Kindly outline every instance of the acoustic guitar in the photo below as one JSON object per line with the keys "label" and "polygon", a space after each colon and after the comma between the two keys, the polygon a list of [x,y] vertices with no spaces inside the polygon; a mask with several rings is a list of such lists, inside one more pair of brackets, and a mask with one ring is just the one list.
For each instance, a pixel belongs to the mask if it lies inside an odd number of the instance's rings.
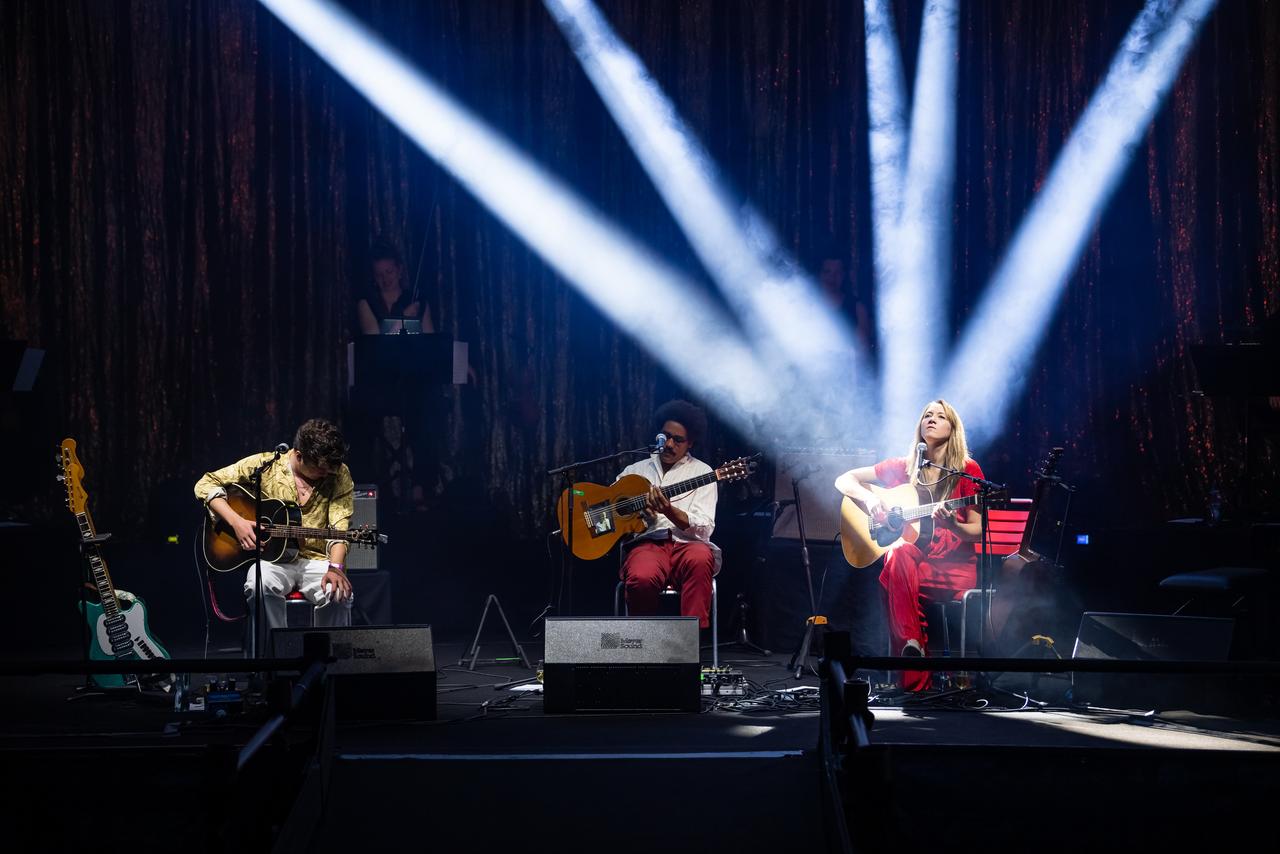
{"label": "acoustic guitar", "polygon": [[[349,530],[304,527],[301,523],[302,515],[300,507],[296,503],[277,499],[264,498],[261,502],[262,515],[258,527],[263,562],[288,562],[296,559],[300,549],[298,539],[341,540],[360,547],[371,547],[387,543],[388,538],[369,525]],[[214,519],[206,512],[203,527],[203,556],[208,568],[216,572],[229,572],[251,565],[254,560],[254,551],[242,549],[232,529],[220,518]],[[230,484],[227,488],[226,501],[237,514],[246,519],[254,518],[255,504],[253,494],[238,484]]]}
{"label": "acoustic guitar", "polygon": [[[580,559],[593,560],[606,555],[623,535],[644,532],[648,526],[642,514],[651,483],[641,475],[633,474],[623,477],[608,487],[585,481],[573,484],[575,502],[575,517],[571,523],[567,520],[569,491],[565,490],[559,499],[557,513],[563,538],[568,545],[571,526],[573,554]],[[754,473],[760,454],[730,460],[712,472],[662,487],[661,491],[670,499],[712,483],[735,481]]]}
{"label": "acoustic guitar", "polygon": [[[169,659],[169,654],[150,632],[145,603],[138,597],[118,597],[100,548],[100,541],[87,506],[88,496],[82,484],[84,469],[76,454],[76,442],[68,437],[61,442],[60,453],[61,472],[58,477],[65,487],[67,505],[77,519],[83,550],[88,561],[99,602],[81,602],[81,609],[90,629],[90,660],[142,660]],[[101,688],[142,687],[135,675],[97,674],[91,680]]]}
{"label": "acoustic guitar", "polygon": [[861,505],[846,496],[841,503],[840,528],[842,549],[846,561],[855,568],[864,568],[875,562],[899,541],[911,544],[921,541],[927,543],[932,539],[934,530],[933,513],[941,506],[949,512],[978,503],[977,495],[934,502],[926,486],[907,483],[889,489],[873,485],[867,487],[889,511],[884,522],[875,522]]}

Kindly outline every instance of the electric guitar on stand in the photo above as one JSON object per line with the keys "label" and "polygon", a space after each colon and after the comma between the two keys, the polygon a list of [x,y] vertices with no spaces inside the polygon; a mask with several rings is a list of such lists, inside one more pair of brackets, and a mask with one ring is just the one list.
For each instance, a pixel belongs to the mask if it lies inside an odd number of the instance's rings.
{"label": "electric guitar on stand", "polygon": [[[79,527],[82,550],[89,565],[99,602],[81,602],[81,608],[90,630],[89,656],[91,660],[142,660],[169,659],[169,654],[150,632],[145,604],[142,600],[114,588],[100,545],[110,535],[98,536],[87,506],[88,497],[82,485],[84,470],[76,454],[76,442],[68,437],[61,442],[60,459],[62,472],[59,477],[66,489],[68,507],[75,516]],[[98,675],[92,677],[93,682],[101,688],[141,687],[138,678],[132,675]]]}

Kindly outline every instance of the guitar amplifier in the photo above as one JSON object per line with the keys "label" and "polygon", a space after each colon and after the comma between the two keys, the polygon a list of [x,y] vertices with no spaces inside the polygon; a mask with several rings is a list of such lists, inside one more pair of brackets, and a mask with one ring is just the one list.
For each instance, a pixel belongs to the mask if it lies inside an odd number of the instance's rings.
{"label": "guitar amplifier", "polygon": [[334,662],[329,665],[329,674],[333,679],[337,717],[342,720],[430,720],[436,717],[436,674],[431,627],[427,625],[274,629],[271,634],[269,656],[281,658],[302,657],[304,636],[310,633],[328,633]]}
{"label": "guitar amplifier", "polygon": [[546,619],[544,655],[544,712],[551,713],[588,711],[700,711],[701,678],[698,619],[694,617],[606,617],[602,618],[550,618]]}
{"label": "guitar amplifier", "polygon": [[774,499],[782,504],[776,517],[773,534],[774,538],[799,539],[799,525],[794,504],[795,490],[799,491],[804,519],[806,539],[809,543],[830,542],[840,530],[840,496],[832,486],[838,476],[854,468],[873,464],[879,460],[874,448],[782,448],[777,457],[775,474]]}
{"label": "guitar amplifier", "polygon": [[[377,484],[355,484],[353,496],[353,515],[348,526],[353,529],[366,524],[377,528],[377,511],[378,489]],[[352,543],[348,550],[346,564],[348,570],[379,569],[379,547],[363,547]]]}

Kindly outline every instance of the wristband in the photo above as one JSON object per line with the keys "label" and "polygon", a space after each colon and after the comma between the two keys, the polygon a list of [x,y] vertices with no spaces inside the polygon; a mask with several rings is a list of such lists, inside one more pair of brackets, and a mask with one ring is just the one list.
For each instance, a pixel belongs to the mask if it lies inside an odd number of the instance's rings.
{"label": "wristband", "polygon": [[330,561],[328,565],[331,569],[335,569],[341,571],[345,569],[345,564],[339,563],[335,563]]}

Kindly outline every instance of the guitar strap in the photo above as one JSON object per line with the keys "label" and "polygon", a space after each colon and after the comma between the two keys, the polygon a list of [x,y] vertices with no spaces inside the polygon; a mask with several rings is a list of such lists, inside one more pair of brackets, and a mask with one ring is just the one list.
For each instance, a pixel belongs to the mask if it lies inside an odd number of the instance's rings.
{"label": "guitar strap", "polygon": [[215,616],[224,622],[232,623],[245,619],[245,613],[235,617],[229,617],[221,610],[212,580],[211,578],[206,577],[206,581],[208,588],[209,597]]}

